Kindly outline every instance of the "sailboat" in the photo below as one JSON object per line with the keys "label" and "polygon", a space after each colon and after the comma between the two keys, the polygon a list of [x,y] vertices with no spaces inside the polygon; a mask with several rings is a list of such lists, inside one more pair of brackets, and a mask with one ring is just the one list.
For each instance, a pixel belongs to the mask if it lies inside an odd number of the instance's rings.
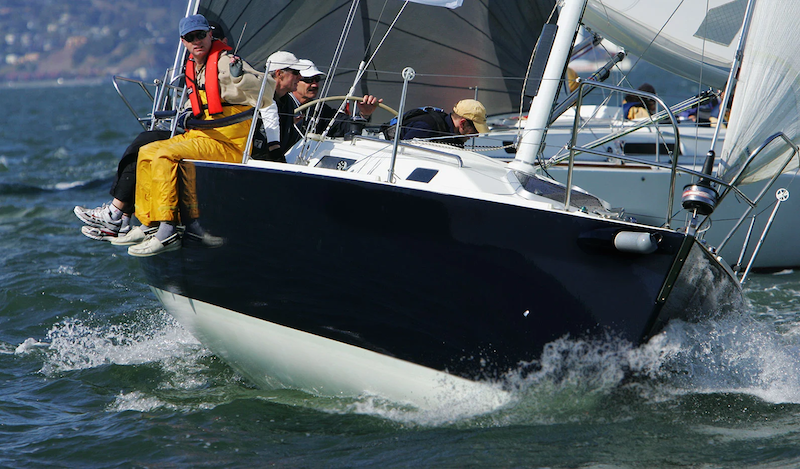
{"label": "sailboat", "polygon": [[[546,59],[531,108],[524,144],[513,163],[507,164],[468,150],[433,144],[414,144],[355,135],[351,139],[309,138],[297,144],[295,160],[315,165],[293,165],[251,160],[238,164],[184,160],[204,228],[223,242],[215,249],[187,244],[180,250],[140,260],[149,284],[162,305],[208,348],[260,387],[290,387],[325,396],[376,396],[422,408],[438,407],[446,397],[490,389],[500,404],[507,396],[499,384],[507,374],[536,359],[548,343],[563,337],[625,340],[637,345],[656,335],[671,319],[695,320],[741,308],[741,283],[726,262],[696,236],[703,199],[689,195],[694,224],[678,229],[640,224],[592,194],[536,174],[535,158],[549,118],[586,0],[569,0],[562,6],[557,23],[545,27],[536,52]],[[407,67],[402,71],[403,91],[415,78],[414,69]],[[726,187],[728,183],[705,173],[704,179]],[[189,13],[204,11],[198,4],[190,3]],[[406,103],[401,95],[400,116]],[[701,184],[692,193],[704,193]]]}

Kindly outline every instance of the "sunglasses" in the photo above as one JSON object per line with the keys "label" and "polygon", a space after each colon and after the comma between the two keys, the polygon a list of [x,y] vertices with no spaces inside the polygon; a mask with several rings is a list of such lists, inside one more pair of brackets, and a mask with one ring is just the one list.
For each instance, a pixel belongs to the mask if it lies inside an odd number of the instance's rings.
{"label": "sunglasses", "polygon": [[208,31],[200,30],[201,31],[196,31],[188,33],[182,37],[184,40],[191,43],[198,39],[201,40],[205,39],[208,34]]}
{"label": "sunglasses", "polygon": [[299,76],[300,74],[301,73],[297,70],[296,70],[289,68],[280,69],[286,73],[290,73],[293,75]]}
{"label": "sunglasses", "polygon": [[314,77],[309,77],[301,78],[301,82],[302,81],[306,83],[317,83],[321,81],[321,77],[319,76],[312,76]]}

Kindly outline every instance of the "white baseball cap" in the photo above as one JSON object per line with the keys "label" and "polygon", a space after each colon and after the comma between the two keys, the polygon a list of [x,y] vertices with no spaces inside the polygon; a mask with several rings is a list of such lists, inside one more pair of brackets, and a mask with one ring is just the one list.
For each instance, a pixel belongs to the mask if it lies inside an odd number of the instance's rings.
{"label": "white baseball cap", "polygon": [[268,72],[289,68],[298,71],[302,71],[308,68],[308,65],[301,65],[299,59],[292,53],[284,51],[279,51],[270,55],[267,60],[268,68]]}
{"label": "white baseball cap", "polygon": [[305,59],[300,59],[298,64],[307,67],[300,72],[301,76],[305,78],[308,78],[320,75],[326,75],[325,73],[319,70],[311,60]]}

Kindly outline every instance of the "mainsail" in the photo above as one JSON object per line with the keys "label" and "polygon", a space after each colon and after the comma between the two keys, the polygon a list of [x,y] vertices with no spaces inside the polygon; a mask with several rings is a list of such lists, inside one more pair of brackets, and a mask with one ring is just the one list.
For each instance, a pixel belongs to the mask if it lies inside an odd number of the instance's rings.
{"label": "mainsail", "polygon": [[[408,65],[418,73],[409,88],[406,107],[431,105],[445,107],[465,98],[479,97],[490,113],[516,112],[519,108],[523,81],[530,57],[542,27],[553,10],[554,0],[531,2],[501,0],[471,1],[454,10],[413,3],[409,3],[362,80],[356,93],[368,93],[384,98],[390,106],[397,107],[402,85],[401,70]],[[221,21],[230,31],[230,37],[236,39],[247,22],[238,53],[257,68],[262,69],[267,57],[274,51],[287,50],[302,58],[309,58],[324,70],[330,64],[352,0],[258,0],[200,0],[199,11],[211,20]],[[342,94],[350,88],[360,62],[370,55],[404,2],[397,0],[360,0],[357,20],[353,24],[331,91],[333,95]]]}
{"label": "mainsail", "polygon": [[746,0],[589,0],[583,20],[586,25],[614,43],[625,48],[628,53],[638,56],[659,67],[701,84],[717,88],[724,88],[736,50],[746,8]]}
{"label": "mainsail", "polygon": [[[741,168],[749,155],[770,136],[782,130],[794,143],[800,141],[800,55],[797,51],[800,46],[800,32],[796,24],[800,11],[800,4],[795,0],[775,0],[768,2],[756,2],[751,25],[748,35],[723,149],[719,176],[725,180],[731,180]],[[790,149],[782,140],[777,140],[758,155],[745,172],[743,182],[754,182],[771,177],[778,168],[784,163]],[[783,172],[798,168],[797,157]]]}

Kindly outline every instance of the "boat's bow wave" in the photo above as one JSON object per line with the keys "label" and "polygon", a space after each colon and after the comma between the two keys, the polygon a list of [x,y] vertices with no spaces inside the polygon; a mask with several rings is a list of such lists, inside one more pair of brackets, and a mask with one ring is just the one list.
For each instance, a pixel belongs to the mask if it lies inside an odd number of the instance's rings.
{"label": "boat's bow wave", "polygon": [[[227,405],[239,399],[306,408],[328,414],[370,416],[411,426],[481,426],[510,427],[522,424],[552,424],[602,418],[626,419],[626,409],[651,407],[654,412],[662,403],[706,395],[733,393],[751,397],[756,405],[800,404],[800,341],[795,327],[780,331],[753,319],[753,313],[732,314],[699,323],[671,322],[664,331],[640,347],[610,336],[598,341],[564,337],[548,344],[537,361],[523,364],[506,374],[504,383],[484,381],[486,392],[448,393],[444,388],[438,406],[425,410],[370,394],[353,397],[321,397],[293,389],[260,390],[254,388],[213,357],[163,311],[139,314],[126,327],[89,319],[67,318],[53,326],[43,340],[29,339],[20,344],[0,347],[22,359],[39,359],[44,376],[70,375],[75,379],[98,385],[98,370],[114,365],[115,394],[107,409],[111,412],[131,411],[152,412],[161,410],[187,412]],[[507,392],[506,399],[497,400],[499,388]],[[135,379],[144,372],[149,379]]]}

